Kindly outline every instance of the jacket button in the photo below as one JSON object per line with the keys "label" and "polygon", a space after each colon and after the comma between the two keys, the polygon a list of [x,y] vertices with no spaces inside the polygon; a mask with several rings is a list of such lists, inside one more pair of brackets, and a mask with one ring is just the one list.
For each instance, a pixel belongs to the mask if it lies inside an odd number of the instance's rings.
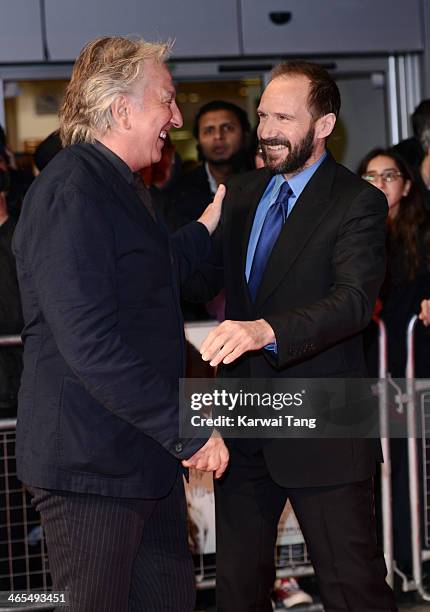
{"label": "jacket button", "polygon": [[179,453],[182,452],[183,448],[183,444],[179,442],[175,444],[174,448],[175,452]]}

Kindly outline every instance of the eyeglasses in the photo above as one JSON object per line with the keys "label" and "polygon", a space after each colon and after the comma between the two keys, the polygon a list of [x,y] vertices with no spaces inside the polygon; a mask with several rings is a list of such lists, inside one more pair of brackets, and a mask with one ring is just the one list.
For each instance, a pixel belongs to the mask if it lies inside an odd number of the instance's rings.
{"label": "eyeglasses", "polygon": [[403,176],[401,172],[392,170],[387,170],[381,173],[373,172],[369,172],[362,175],[363,179],[371,183],[376,183],[379,177],[386,184],[391,183],[397,181],[399,177]]}

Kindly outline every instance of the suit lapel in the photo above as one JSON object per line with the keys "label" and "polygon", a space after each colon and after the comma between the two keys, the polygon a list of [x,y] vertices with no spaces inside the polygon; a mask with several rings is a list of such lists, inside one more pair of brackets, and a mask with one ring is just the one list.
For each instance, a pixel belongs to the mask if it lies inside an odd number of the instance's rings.
{"label": "suit lapel", "polygon": [[[121,200],[121,206],[125,207],[128,214],[132,216],[134,220],[147,230],[156,231],[160,228],[159,221],[153,218],[140,198],[133,185],[124,180],[125,181],[121,181],[123,196]],[[118,181],[122,179],[122,177],[118,177]]]}
{"label": "suit lapel", "polygon": [[85,158],[86,164],[92,166],[94,173],[103,188],[108,187],[112,197],[112,201],[123,210],[130,217],[147,231],[148,229],[152,232],[160,230],[159,224],[155,222],[151,215],[142,202],[133,185],[128,182],[116,169],[102,153],[96,148],[86,144],[76,145],[75,150],[79,150],[80,155]]}
{"label": "suit lapel", "polygon": [[282,229],[269,258],[256,298],[255,305],[261,305],[271,294],[294,263],[323,219],[328,214],[330,207],[330,193],[336,170],[336,163],[329,152],[327,157],[312,177],[300,196]]}

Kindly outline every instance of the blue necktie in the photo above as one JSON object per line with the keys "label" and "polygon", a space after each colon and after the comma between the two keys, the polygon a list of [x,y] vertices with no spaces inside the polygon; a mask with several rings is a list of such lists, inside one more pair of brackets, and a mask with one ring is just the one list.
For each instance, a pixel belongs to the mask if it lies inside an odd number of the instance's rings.
{"label": "blue necktie", "polygon": [[271,205],[266,215],[260,234],[255,251],[248,281],[249,292],[253,301],[254,301],[265,269],[271,252],[286,219],[288,215],[288,201],[293,192],[286,180],[282,185],[275,203]]}

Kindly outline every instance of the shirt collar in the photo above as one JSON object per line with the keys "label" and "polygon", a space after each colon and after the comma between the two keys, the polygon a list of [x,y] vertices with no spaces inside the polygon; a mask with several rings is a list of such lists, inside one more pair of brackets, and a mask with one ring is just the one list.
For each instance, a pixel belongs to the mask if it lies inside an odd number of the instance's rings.
{"label": "shirt collar", "polygon": [[115,168],[125,179],[128,183],[132,184],[134,180],[134,176],[133,173],[127,164],[117,155],[113,151],[107,147],[102,143],[97,140],[92,144]]}
{"label": "shirt collar", "polygon": [[208,180],[210,189],[213,195],[214,194],[215,194],[217,190],[217,185],[216,181],[209,168],[208,162],[204,162],[206,163],[204,165]]}
{"label": "shirt collar", "polygon": [[[296,199],[298,199],[302,192],[313,175],[327,156],[327,151],[324,151],[323,155],[315,162],[311,166],[307,167],[289,179],[288,183]],[[274,197],[277,197],[282,184],[286,180],[283,175],[276,175],[274,189],[272,193]]]}

